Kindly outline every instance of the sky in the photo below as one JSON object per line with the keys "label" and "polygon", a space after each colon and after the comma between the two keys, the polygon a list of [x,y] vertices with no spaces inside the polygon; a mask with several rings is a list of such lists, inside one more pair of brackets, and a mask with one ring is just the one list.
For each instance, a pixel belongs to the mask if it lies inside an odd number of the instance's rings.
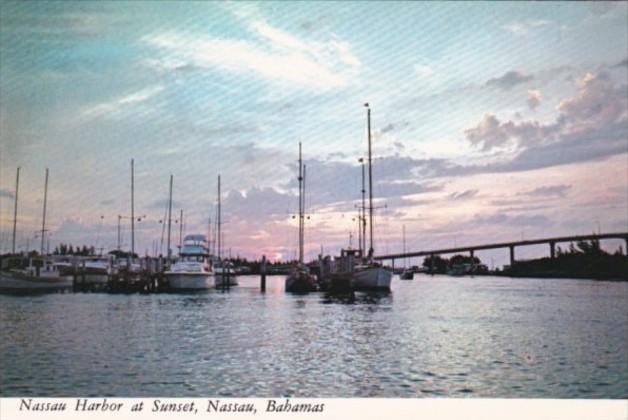
{"label": "sky", "polygon": [[[311,259],[323,249],[326,254],[357,243],[357,208],[361,198],[361,158],[367,154],[366,101],[372,110],[373,186],[376,207],[374,245],[376,255],[403,250],[402,229],[406,230],[406,249],[413,251],[564,235],[628,231],[628,2],[489,3],[349,2],[2,2],[0,7],[0,251],[10,251],[17,166],[20,170],[17,249],[38,248],[42,217],[45,168],[50,170],[46,227],[51,249],[60,243],[85,244],[112,250],[117,246],[118,215],[130,216],[130,160],[134,159],[136,232],[136,252],[166,251],[161,241],[170,174],[174,176],[172,242],[178,242],[179,211],[183,209],[185,233],[206,233],[209,218],[216,219],[217,176],[221,174],[224,243],[235,257],[285,259],[295,256],[298,236],[294,214],[298,208],[297,158],[300,141],[306,168],[306,255]],[[485,263],[507,263],[508,249],[477,254]],[[517,248],[518,259],[548,255],[547,246]],[[130,249],[129,219],[121,219],[122,248]],[[622,243],[610,240],[602,244],[612,252]]]}

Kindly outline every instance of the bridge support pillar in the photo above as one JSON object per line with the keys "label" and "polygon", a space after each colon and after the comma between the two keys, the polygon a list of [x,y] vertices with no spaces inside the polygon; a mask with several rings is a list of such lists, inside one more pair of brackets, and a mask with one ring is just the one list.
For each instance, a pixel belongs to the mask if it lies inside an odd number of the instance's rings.
{"label": "bridge support pillar", "polygon": [[470,250],[470,256],[472,260],[474,257],[474,250]]}
{"label": "bridge support pillar", "polygon": [[392,269],[394,273],[395,265],[395,260],[393,257],[392,262]]}
{"label": "bridge support pillar", "polygon": [[432,253],[432,255],[430,255],[430,274],[432,274],[433,276],[435,269],[435,257]]}
{"label": "bridge support pillar", "polygon": [[509,247],[510,251],[510,263],[511,267],[514,265],[515,261],[515,251],[514,253],[515,248],[514,245],[512,245]]}
{"label": "bridge support pillar", "polygon": [[550,247],[550,253],[551,259],[554,259],[555,257],[555,242],[551,242],[549,243]]}

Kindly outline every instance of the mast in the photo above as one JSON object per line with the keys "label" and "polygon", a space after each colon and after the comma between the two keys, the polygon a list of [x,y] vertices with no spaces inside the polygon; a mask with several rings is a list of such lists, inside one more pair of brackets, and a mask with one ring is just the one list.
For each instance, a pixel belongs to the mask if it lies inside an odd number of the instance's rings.
{"label": "mast", "polygon": [[211,214],[209,214],[208,217],[207,236],[207,245],[208,251],[211,255],[212,251],[212,245],[211,228]]}
{"label": "mast", "polygon": [[298,159],[299,167],[299,174],[298,178],[299,186],[299,257],[298,262],[300,267],[302,265],[303,257],[303,240],[302,236],[303,224],[303,199],[302,201],[303,193],[303,187],[302,189],[303,181],[302,153],[302,145],[299,141],[299,161]]}
{"label": "mast", "polygon": [[217,219],[217,251],[218,259],[220,262],[221,258],[221,178],[219,174],[218,177],[218,205],[217,212],[218,212]]}
{"label": "mast", "polygon": [[364,158],[360,158],[358,162],[361,162],[362,172],[362,188],[361,192],[362,194],[362,198],[361,217],[360,222],[362,233],[362,241],[360,245],[361,253],[363,257],[366,249],[366,216],[365,193],[365,169]]}
{"label": "mast", "polygon": [[18,167],[17,170],[16,180],[14,208],[13,232],[12,235],[12,254],[15,254],[16,231],[17,219],[18,198],[19,182],[20,167]]}
{"label": "mast", "polygon": [[303,204],[302,206],[303,218],[301,238],[301,258],[300,262],[302,266],[303,265],[304,257],[304,246],[305,224],[305,197],[306,175],[306,165],[303,165],[303,185],[302,190],[303,196],[302,200]]}
{"label": "mast", "polygon": [[[403,237],[403,253],[406,254],[406,242],[405,227],[405,223],[402,227]],[[407,255],[405,258],[404,264],[404,268],[407,268]]]}
{"label": "mast", "polygon": [[169,192],[168,215],[168,220],[167,243],[167,257],[169,261],[171,257],[171,249],[170,245],[171,233],[171,224],[172,202],[172,197],[173,181],[173,177],[172,173],[170,177]]}
{"label": "mast", "polygon": [[41,242],[40,255],[43,256],[44,248],[44,239],[45,227],[46,211],[47,197],[48,179],[49,171],[46,167],[45,182],[44,198],[43,207],[42,228],[41,233]]}
{"label": "mast", "polygon": [[183,209],[181,209],[180,212],[180,220],[179,218],[180,223],[179,242],[179,254],[181,253],[182,247],[182,242],[183,224]]}
{"label": "mast", "polygon": [[370,231],[369,244],[369,250],[368,254],[369,258],[372,258],[374,250],[373,245],[373,205],[372,182],[372,163],[371,140],[371,123],[370,119],[371,115],[371,110],[368,103],[365,103],[365,107],[367,108],[367,121],[368,143],[368,158],[369,180],[369,227]]}
{"label": "mast", "polygon": [[134,220],[135,222],[134,213],[134,159],[131,159],[131,258],[133,258],[134,254]]}
{"label": "mast", "polygon": [[169,202],[167,202],[165,207],[163,220],[161,220],[162,226],[161,239],[160,237],[159,254],[162,255],[163,253],[163,248],[165,231],[168,212],[168,206]]}

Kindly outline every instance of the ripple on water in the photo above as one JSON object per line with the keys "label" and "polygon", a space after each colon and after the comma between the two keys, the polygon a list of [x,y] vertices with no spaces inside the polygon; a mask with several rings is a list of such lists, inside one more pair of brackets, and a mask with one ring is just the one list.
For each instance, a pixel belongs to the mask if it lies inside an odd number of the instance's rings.
{"label": "ripple on water", "polygon": [[[326,305],[322,296],[315,294],[296,298],[280,293],[257,294],[259,278],[242,278],[241,286],[228,293],[137,295],[112,296],[101,294],[8,297],[0,296],[0,325],[9,326],[0,330],[0,396],[33,395],[155,395],[190,396],[216,395],[243,396],[433,397],[440,396],[475,397],[620,398],[628,387],[628,356],[622,351],[628,338],[628,315],[623,312],[628,295],[627,284],[605,284],[604,294],[599,294],[599,283],[584,282],[490,278],[465,279],[452,280],[418,275],[421,281],[394,285],[392,294],[382,297],[361,294],[350,306],[332,300]],[[283,285],[283,278],[268,278],[269,292],[275,281]]]}

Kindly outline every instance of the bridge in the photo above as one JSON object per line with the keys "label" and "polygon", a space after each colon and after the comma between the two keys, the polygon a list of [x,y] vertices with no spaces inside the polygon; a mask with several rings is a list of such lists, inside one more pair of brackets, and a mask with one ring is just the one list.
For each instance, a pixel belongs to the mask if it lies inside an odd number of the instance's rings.
{"label": "bridge", "polygon": [[458,247],[412,252],[401,253],[375,256],[374,259],[382,261],[391,259],[393,268],[395,259],[400,259],[413,257],[428,256],[432,257],[436,255],[462,253],[469,252],[472,259],[476,251],[505,248],[509,248],[510,252],[510,263],[512,266],[515,262],[515,247],[543,244],[549,244],[550,250],[550,257],[555,259],[555,247],[557,243],[610,239],[622,239],[626,242],[625,251],[628,256],[628,232],[618,232],[614,233],[605,233],[585,235],[566,236],[508,242]]}

